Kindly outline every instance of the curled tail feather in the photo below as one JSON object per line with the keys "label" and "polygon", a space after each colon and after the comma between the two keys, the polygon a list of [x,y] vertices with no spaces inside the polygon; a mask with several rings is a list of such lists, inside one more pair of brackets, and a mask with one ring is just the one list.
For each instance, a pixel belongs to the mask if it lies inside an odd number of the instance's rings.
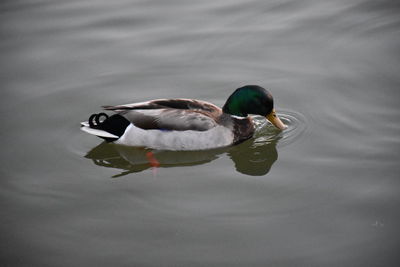
{"label": "curled tail feather", "polygon": [[92,114],[89,118],[87,122],[80,123],[82,125],[81,129],[86,132],[97,136],[104,139],[108,142],[114,141],[120,138],[124,134],[125,130],[130,123],[130,122],[120,115],[116,114],[109,116],[104,113],[99,113],[97,114]]}

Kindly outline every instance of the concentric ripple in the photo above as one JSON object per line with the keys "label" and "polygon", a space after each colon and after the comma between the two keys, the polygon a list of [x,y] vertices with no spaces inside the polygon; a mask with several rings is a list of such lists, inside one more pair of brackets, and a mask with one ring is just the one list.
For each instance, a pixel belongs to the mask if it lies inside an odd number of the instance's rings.
{"label": "concentric ripple", "polygon": [[282,122],[289,127],[283,131],[278,130],[278,129],[261,117],[255,117],[254,120],[256,128],[255,140],[254,143],[255,145],[259,144],[260,145],[278,141],[278,146],[284,146],[294,142],[300,139],[305,134],[308,124],[305,116],[300,113],[294,111],[288,110],[280,110],[278,115]]}

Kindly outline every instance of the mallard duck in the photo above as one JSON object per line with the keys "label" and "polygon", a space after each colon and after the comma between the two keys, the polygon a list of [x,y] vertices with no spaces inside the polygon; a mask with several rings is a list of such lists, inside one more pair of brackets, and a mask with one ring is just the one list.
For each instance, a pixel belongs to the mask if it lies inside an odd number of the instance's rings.
{"label": "mallard duck", "polygon": [[287,127],[277,116],[274,108],[272,95],[265,89],[256,85],[248,85],[237,89],[230,95],[222,109],[213,104],[204,101],[191,99],[158,99],[145,102],[111,106],[103,106],[104,110],[113,111],[117,114],[110,116],[104,113],[92,114],[88,121],[81,123],[83,131],[102,138],[109,142],[128,146],[143,147],[165,150],[196,150],[209,149],[237,144],[246,140],[253,136],[255,129],[252,117],[248,114],[265,116],[277,129],[283,130]]}

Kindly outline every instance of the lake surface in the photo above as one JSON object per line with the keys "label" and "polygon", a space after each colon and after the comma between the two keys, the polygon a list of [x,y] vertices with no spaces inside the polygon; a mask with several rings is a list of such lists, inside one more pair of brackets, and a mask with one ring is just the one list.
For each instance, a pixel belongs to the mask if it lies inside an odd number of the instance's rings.
{"label": "lake surface", "polygon": [[[400,5],[395,1],[261,1],[210,0],[202,1],[163,1],[159,0],[127,1],[2,1],[0,5],[1,115],[0,223],[1,227],[0,260],[2,266],[399,266],[400,224],[400,109]],[[79,130],[79,123],[100,110],[100,106],[143,101],[156,98],[175,97],[202,99],[221,106],[232,91],[246,84],[258,84],[271,90],[278,113],[290,128],[281,134],[260,118],[256,118],[257,132],[255,137],[237,146],[207,151],[183,152],[153,151],[161,166],[152,168],[146,157],[148,150],[115,146]]]}

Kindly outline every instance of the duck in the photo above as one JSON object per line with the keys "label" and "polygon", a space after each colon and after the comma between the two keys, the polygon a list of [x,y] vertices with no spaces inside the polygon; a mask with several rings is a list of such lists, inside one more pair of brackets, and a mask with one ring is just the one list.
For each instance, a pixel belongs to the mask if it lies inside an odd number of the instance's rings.
{"label": "duck", "polygon": [[87,121],[81,122],[81,130],[110,142],[121,145],[161,150],[187,151],[211,149],[230,146],[238,144],[253,137],[255,130],[253,115],[261,115],[279,130],[283,130],[287,127],[276,114],[273,97],[267,89],[257,85],[246,85],[235,90],[228,98],[222,108],[202,100],[180,98],[164,99],[157,99],[144,102],[109,106],[103,106],[103,110],[115,113],[110,116],[103,112],[92,114]]}

